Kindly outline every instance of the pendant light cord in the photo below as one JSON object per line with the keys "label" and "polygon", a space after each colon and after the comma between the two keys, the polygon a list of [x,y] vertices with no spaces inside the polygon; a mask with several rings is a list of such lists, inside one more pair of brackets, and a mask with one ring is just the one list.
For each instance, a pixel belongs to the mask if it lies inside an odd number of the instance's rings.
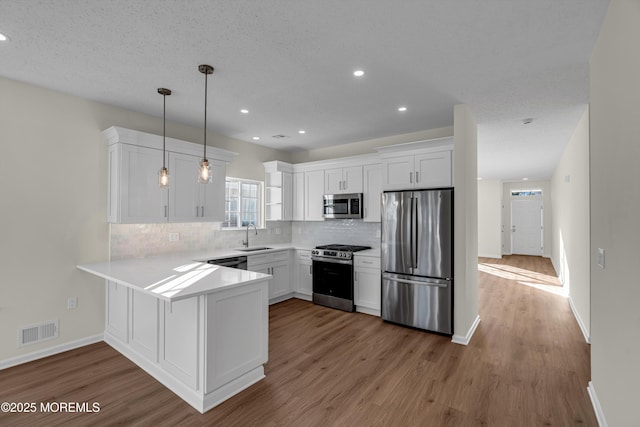
{"label": "pendant light cord", "polygon": [[165,140],[166,136],[166,93],[163,93],[163,169],[167,168],[166,167],[165,161],[166,157],[166,144]]}
{"label": "pendant light cord", "polygon": [[207,84],[208,80],[208,74],[209,73],[205,72],[205,91],[204,112],[204,158],[202,159],[206,160],[207,136],[207,100],[208,88]]}

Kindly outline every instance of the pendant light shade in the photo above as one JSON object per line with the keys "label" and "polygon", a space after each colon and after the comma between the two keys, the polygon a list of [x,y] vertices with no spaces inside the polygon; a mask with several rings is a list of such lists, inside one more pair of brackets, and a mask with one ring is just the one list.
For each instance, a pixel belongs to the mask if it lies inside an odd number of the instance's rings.
{"label": "pendant light shade", "polygon": [[159,94],[163,95],[163,164],[158,174],[158,183],[161,188],[168,188],[169,186],[170,179],[167,167],[166,166],[166,111],[166,97],[172,93],[170,89],[162,88],[158,88],[157,91]]}
{"label": "pendant light shade", "polygon": [[212,178],[211,169],[206,155],[207,141],[206,143],[207,133],[207,98],[208,86],[207,88],[208,75],[213,73],[214,69],[212,66],[204,64],[198,66],[198,70],[205,75],[205,85],[204,108],[204,151],[203,158],[200,163],[199,171],[198,176],[198,182],[205,184],[212,182]]}

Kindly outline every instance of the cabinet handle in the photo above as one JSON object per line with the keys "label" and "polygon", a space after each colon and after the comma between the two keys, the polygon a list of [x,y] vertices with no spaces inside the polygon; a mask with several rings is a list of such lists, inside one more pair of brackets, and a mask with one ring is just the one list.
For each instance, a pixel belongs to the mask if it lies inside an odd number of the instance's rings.
{"label": "cabinet handle", "polygon": [[419,173],[417,170],[415,173],[416,181],[416,183],[419,183]]}
{"label": "cabinet handle", "polygon": [[205,216],[204,212],[206,211],[204,210],[205,208],[203,205],[201,208],[201,216],[203,217]]}
{"label": "cabinet handle", "polygon": [[199,215],[199,208],[198,206],[194,207],[197,209],[195,209],[196,217],[200,216]]}
{"label": "cabinet handle", "polygon": [[348,189],[347,181],[343,181],[343,189],[346,190]]}
{"label": "cabinet handle", "polygon": [[312,265],[309,265],[309,274],[312,275],[313,274],[312,271]]}
{"label": "cabinet handle", "polygon": [[354,274],[355,278],[354,276],[354,281],[357,282],[358,280],[358,274],[357,270]]}
{"label": "cabinet handle", "polygon": [[409,173],[410,177],[410,183],[413,183],[413,173],[411,172]]}
{"label": "cabinet handle", "polygon": [[166,205],[164,205],[164,216],[166,219],[167,215],[167,210],[168,206]]}

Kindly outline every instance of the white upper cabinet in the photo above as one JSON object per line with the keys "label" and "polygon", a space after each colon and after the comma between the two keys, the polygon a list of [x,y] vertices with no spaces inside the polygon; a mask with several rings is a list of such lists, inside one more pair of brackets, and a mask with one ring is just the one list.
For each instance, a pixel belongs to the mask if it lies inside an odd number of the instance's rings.
{"label": "white upper cabinet", "polygon": [[352,167],[325,169],[325,194],[363,193],[363,170],[362,166],[354,166]]}
{"label": "white upper cabinet", "polygon": [[293,173],[292,175],[293,165],[279,161],[263,162],[265,170],[265,181],[266,185],[265,192],[265,219],[268,221],[289,221],[293,219],[294,204],[293,195]]}
{"label": "white upper cabinet", "polygon": [[441,151],[416,155],[414,160],[415,170],[415,187],[425,188],[448,187],[452,186],[452,164],[451,151]]}
{"label": "white upper cabinet", "polygon": [[293,221],[304,221],[304,208],[305,204],[304,191],[304,172],[297,172],[293,174],[293,203],[292,201],[293,208],[292,217]]}
{"label": "white upper cabinet", "polygon": [[108,218],[110,222],[123,223],[149,223],[166,222],[168,217],[168,192],[158,186],[158,172],[162,166],[162,151],[155,149],[124,144],[109,146],[109,154],[108,158],[110,175],[109,184]]}
{"label": "white upper cabinet", "polygon": [[174,153],[170,153],[168,168],[170,172],[169,203],[169,217],[176,222],[197,222],[201,212],[200,193],[200,187],[207,185],[199,184],[195,178],[197,172],[200,159],[194,156]]}
{"label": "white upper cabinet", "polygon": [[442,138],[436,140],[424,141],[387,147],[382,147],[378,149],[382,154],[382,184],[383,190],[395,190],[449,187],[453,186],[452,173],[452,151],[453,145],[452,138]]}
{"label": "white upper cabinet", "polygon": [[304,172],[304,221],[323,221],[323,196],[325,192],[324,186],[325,182],[325,174],[324,170]]}
{"label": "white upper cabinet", "polygon": [[375,164],[371,165],[365,165],[363,168],[364,203],[363,222],[381,222],[381,209],[382,178],[381,174],[382,168],[381,164]]}
{"label": "white upper cabinet", "polygon": [[226,164],[234,158],[236,153],[211,147],[207,147],[207,154],[213,174],[213,182],[209,184],[197,184],[198,167],[202,154],[202,146],[188,142],[167,138],[166,163],[169,170],[170,180],[169,188],[160,188],[158,184],[158,173],[163,164],[162,140],[161,136],[116,127],[112,127],[102,132],[108,143],[109,156],[108,199],[108,221],[114,223],[145,223],[222,221],[224,217],[224,194],[226,171]]}

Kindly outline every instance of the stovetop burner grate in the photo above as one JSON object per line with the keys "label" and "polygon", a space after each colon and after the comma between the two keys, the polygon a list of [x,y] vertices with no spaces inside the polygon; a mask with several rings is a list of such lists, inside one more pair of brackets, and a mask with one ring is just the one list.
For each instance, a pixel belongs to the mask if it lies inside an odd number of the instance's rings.
{"label": "stovetop burner grate", "polygon": [[330,244],[328,245],[317,246],[316,249],[322,249],[339,251],[352,252],[356,252],[364,250],[371,249],[370,247],[366,246],[349,245],[339,244]]}

